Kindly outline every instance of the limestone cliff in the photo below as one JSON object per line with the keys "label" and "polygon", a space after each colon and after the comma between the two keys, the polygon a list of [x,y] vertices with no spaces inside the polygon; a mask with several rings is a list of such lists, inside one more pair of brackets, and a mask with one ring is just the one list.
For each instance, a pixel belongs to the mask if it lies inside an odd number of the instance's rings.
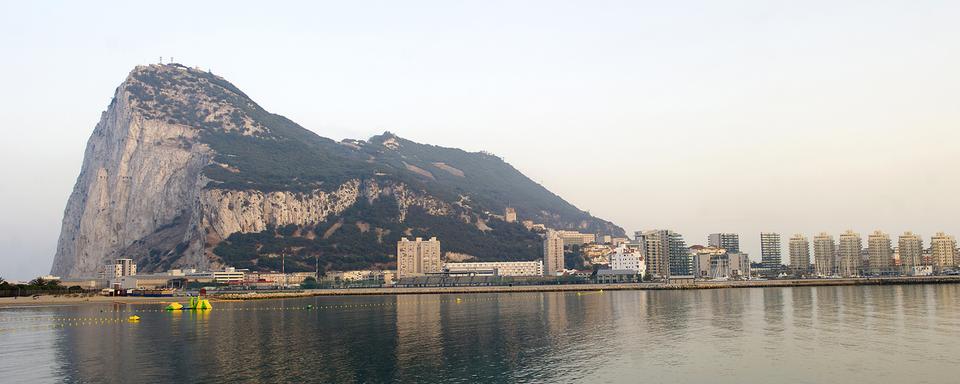
{"label": "limestone cliff", "polygon": [[516,224],[493,219],[510,203],[521,217],[557,227],[603,233],[623,233],[622,229],[579,210],[532,181],[495,156],[414,143],[389,134],[363,141],[353,140],[338,143],[319,136],[278,115],[268,113],[229,82],[209,73],[174,64],[136,67],[116,91],[114,98],[90,137],[79,176],[66,207],[52,273],[63,276],[94,276],[102,265],[117,257],[133,257],[144,272],[178,267],[215,268],[225,264],[261,270],[275,269],[277,254],[287,254],[288,269],[307,268],[312,260],[320,260],[328,270],[392,265],[392,246],[400,236],[441,236],[445,250],[477,259],[531,259],[539,256],[539,237]]}
{"label": "limestone cliff", "polygon": [[[198,134],[197,128],[143,117],[131,103],[128,82],[116,90],[114,100],[97,125],[88,142],[81,171],[66,208],[56,254],[51,273],[64,276],[93,275],[109,259],[118,256],[118,250],[153,233],[156,229],[192,212],[197,204],[200,191],[204,184],[201,170],[210,162],[211,153],[208,147],[195,141]],[[202,261],[194,258],[191,262],[198,263]]]}

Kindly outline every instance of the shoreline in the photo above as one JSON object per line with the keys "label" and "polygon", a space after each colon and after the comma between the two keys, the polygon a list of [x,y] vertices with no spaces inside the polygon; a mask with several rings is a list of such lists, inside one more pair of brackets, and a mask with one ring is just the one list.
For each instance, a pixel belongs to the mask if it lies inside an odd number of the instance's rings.
{"label": "shoreline", "polygon": [[496,293],[551,292],[574,292],[606,290],[611,291],[642,290],[686,290],[709,289],[744,288],[839,286],[890,285],[945,284],[960,284],[960,276],[934,276],[932,277],[892,277],[870,278],[812,279],[753,280],[747,281],[701,281],[684,284],[654,283],[563,284],[551,285],[485,286],[376,288],[315,289],[298,292],[282,292],[260,293],[252,292],[215,294],[211,297],[227,300],[257,300],[329,296],[399,295],[420,294],[463,294]]}
{"label": "shoreline", "polygon": [[[209,296],[212,301],[237,301],[283,299],[310,297],[388,295],[509,293],[606,291],[650,290],[687,290],[710,289],[842,286],[940,284],[960,284],[960,276],[933,276],[929,277],[890,277],[868,278],[811,279],[752,280],[746,281],[700,281],[685,284],[651,283],[566,284],[548,285],[490,286],[431,287],[314,289],[295,292],[261,292],[212,293]],[[55,306],[112,305],[187,303],[189,298],[183,297],[83,296],[49,296],[43,295],[34,300],[30,297],[22,297],[15,299],[11,297],[0,298],[0,308],[21,308]]]}

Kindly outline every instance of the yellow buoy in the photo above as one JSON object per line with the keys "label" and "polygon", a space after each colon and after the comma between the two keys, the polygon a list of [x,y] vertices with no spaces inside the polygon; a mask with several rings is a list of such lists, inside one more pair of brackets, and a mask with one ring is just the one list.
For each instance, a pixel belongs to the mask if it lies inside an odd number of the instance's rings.
{"label": "yellow buoy", "polygon": [[133,315],[128,317],[128,321],[135,322],[140,320],[140,317],[136,315]]}

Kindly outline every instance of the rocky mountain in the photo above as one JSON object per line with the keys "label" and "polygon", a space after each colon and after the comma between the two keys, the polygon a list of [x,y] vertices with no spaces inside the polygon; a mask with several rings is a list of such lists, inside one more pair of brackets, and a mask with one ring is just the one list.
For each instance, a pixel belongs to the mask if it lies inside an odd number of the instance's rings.
{"label": "rocky mountain", "polygon": [[388,133],[365,140],[335,141],[321,137],[283,117],[265,111],[234,85],[210,73],[175,64],[138,66],[119,87],[88,142],[80,174],[66,207],[52,273],[64,276],[93,276],[106,262],[119,257],[132,257],[144,272],[179,267],[214,268],[226,265],[257,270],[277,270],[284,254],[287,270],[312,270],[319,263],[322,269],[335,270],[394,266],[395,243],[402,236],[439,237],[446,256],[453,259],[500,260],[532,260],[540,257],[540,235],[499,217],[508,205],[516,209],[518,217],[556,228],[622,235],[623,230],[611,223],[588,215],[533,181],[494,155],[416,143]]}

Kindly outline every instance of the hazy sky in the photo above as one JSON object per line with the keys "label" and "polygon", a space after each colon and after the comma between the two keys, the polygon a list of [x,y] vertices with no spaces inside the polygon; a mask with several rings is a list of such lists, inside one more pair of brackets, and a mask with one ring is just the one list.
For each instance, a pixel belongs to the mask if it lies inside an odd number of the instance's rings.
{"label": "hazy sky", "polygon": [[956,174],[960,153],[960,2],[952,1],[757,1],[495,2],[491,1],[383,2],[341,1],[321,5],[271,2],[0,2],[0,134],[0,200],[5,204],[0,229],[0,277],[26,279],[49,271],[65,205],[80,168],[85,143],[117,86],[135,65],[157,62],[160,55],[225,76],[270,111],[284,115],[325,137],[364,138],[388,130],[418,142],[498,153],[518,169],[581,208],[629,230],[667,228],[681,232],[690,244],[704,243],[709,231],[740,232],[744,248],[759,260],[759,231],[801,233],[885,230],[896,234],[910,228],[928,237],[937,229],[960,235],[960,183]]}

